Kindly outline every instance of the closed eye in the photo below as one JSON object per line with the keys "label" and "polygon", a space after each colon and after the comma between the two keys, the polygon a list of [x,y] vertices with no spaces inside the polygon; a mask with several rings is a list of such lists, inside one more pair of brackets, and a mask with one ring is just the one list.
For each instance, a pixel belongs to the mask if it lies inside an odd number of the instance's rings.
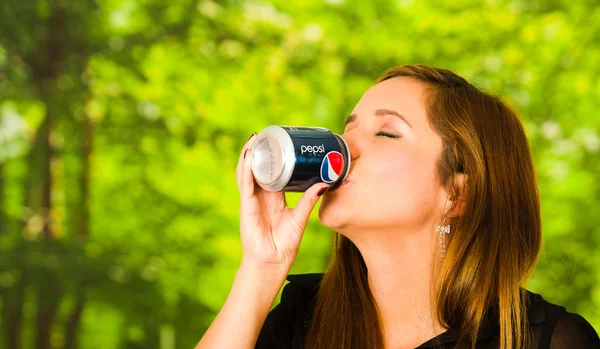
{"label": "closed eye", "polygon": [[393,139],[401,138],[401,136],[400,135],[392,134],[387,132],[381,131],[378,132],[374,134],[377,136],[384,136],[390,138],[395,138]]}

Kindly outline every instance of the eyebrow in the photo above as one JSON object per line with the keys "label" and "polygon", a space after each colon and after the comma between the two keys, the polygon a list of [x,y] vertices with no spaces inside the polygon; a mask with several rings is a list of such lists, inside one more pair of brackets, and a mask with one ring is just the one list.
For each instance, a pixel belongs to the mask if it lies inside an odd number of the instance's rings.
{"label": "eyebrow", "polygon": [[[400,114],[395,111],[386,109],[378,109],[374,112],[376,116],[382,116],[391,115],[395,116],[403,121],[412,129],[412,125]],[[357,115],[355,114],[351,114],[346,121],[345,126],[355,121],[357,117]]]}

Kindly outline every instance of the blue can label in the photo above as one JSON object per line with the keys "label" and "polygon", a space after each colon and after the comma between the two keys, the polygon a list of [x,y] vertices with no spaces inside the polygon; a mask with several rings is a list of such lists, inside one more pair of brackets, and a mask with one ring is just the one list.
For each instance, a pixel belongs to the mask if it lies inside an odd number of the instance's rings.
{"label": "blue can label", "polygon": [[291,178],[283,190],[286,191],[304,191],[317,182],[334,183],[347,172],[347,165],[346,160],[343,154],[347,154],[347,150],[343,146],[336,136],[330,131],[324,128],[296,127],[283,126],[283,128],[291,137],[294,148],[296,160]]}

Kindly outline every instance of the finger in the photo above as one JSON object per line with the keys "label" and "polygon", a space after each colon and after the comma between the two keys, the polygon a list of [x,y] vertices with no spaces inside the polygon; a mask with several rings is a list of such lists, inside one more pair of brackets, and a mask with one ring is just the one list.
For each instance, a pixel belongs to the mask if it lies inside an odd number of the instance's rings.
{"label": "finger", "polygon": [[244,145],[240,153],[238,158],[238,162],[236,168],[236,176],[238,183],[238,187],[241,177],[241,170],[244,157],[244,152],[245,154],[246,149],[250,149],[252,147],[254,138],[258,134],[255,132],[250,135],[250,136],[248,140]]}
{"label": "finger", "polygon": [[274,214],[285,211],[288,208],[286,199],[285,192],[281,191],[269,191],[262,188],[257,184],[255,187],[255,195],[259,195],[264,199],[267,204],[266,206],[268,209],[270,214]]}
{"label": "finger", "polygon": [[301,225],[301,226],[305,226],[308,219],[317,202],[320,197],[318,194],[324,188],[329,188],[329,185],[324,183],[317,183],[309,188],[302,196],[297,206],[292,210],[292,214],[297,223]]}
{"label": "finger", "polygon": [[242,150],[238,158],[238,162],[236,168],[236,179],[238,187],[239,189],[241,185],[241,172],[242,166],[244,159],[244,154],[246,151],[246,149],[251,149],[252,146],[254,142],[255,137],[257,134],[255,131],[250,137],[242,149]]}
{"label": "finger", "polygon": [[240,191],[240,195],[242,199],[247,199],[251,197],[254,193],[254,189],[255,183],[254,178],[251,167],[252,163],[253,155],[252,149],[250,148],[245,150],[245,156],[243,156],[241,170]]}

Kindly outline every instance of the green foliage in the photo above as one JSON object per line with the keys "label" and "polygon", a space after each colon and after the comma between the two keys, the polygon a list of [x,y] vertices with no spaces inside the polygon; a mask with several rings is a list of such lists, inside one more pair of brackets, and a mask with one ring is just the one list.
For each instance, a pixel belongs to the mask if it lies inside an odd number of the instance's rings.
{"label": "green foliage", "polygon": [[[9,348],[18,331],[24,349],[45,341],[39,348],[193,348],[224,302],[241,258],[235,166],[242,146],[250,134],[268,125],[318,125],[341,133],[343,120],[376,77],[395,64],[420,63],[449,68],[485,90],[505,98],[524,119],[536,162],[542,200],[545,251],[528,288],[582,315],[600,330],[600,263],[599,178],[600,122],[595,113],[600,107],[600,45],[600,8],[592,1],[385,1],[327,0],[297,1],[89,0],[85,1],[9,0],[0,4],[0,241],[1,347]],[[292,273],[324,271],[331,246],[332,237],[313,214]],[[50,315],[49,337],[43,340],[35,320]],[[300,195],[290,194],[287,201],[294,206]],[[21,310],[22,322],[11,321]]]}

